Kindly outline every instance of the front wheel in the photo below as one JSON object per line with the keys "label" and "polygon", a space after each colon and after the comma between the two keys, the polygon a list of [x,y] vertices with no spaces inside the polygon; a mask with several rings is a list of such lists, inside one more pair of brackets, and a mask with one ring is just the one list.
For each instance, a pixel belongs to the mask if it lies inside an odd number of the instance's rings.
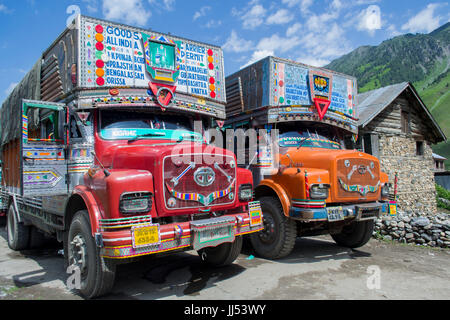
{"label": "front wheel", "polygon": [[80,280],[78,289],[82,296],[89,299],[104,295],[111,291],[114,284],[116,267],[115,263],[108,259],[101,257],[99,250],[92,235],[90,223],[87,211],[84,210],[77,213],[71,223],[67,240],[68,260],[68,264],[77,268],[80,273]]}
{"label": "front wheel", "polygon": [[234,242],[230,243],[224,243],[216,247],[210,247],[199,250],[198,253],[201,258],[203,262],[215,267],[219,267],[226,266],[232,264],[236,260],[240,253],[242,248],[243,240],[241,236],[236,237]]}
{"label": "front wheel", "polygon": [[290,254],[294,247],[297,234],[297,226],[295,221],[285,216],[283,210],[282,206],[278,199],[271,197],[261,197],[260,201],[263,214],[263,220],[264,228],[261,232],[250,234],[250,241],[256,253],[260,256],[267,259],[277,259],[282,258]]}
{"label": "front wheel", "polygon": [[375,221],[373,220],[369,220],[365,221],[357,221],[353,222],[349,225],[344,227],[340,233],[331,235],[334,240],[338,245],[350,248],[356,248],[364,246],[370,239],[373,233]]}

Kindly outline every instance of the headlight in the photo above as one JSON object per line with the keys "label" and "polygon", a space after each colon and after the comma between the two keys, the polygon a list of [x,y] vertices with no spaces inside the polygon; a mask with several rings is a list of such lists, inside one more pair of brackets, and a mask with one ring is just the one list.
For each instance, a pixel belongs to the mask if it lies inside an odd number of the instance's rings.
{"label": "headlight", "polygon": [[122,194],[120,199],[119,206],[120,212],[125,214],[134,213],[142,213],[149,212],[152,207],[152,193],[148,192],[135,192],[133,193],[126,193]]}
{"label": "headlight", "polygon": [[385,183],[381,189],[381,196],[384,197],[388,197],[389,195],[390,189],[390,185],[391,184],[387,183],[386,184]]}
{"label": "headlight", "polygon": [[253,189],[251,184],[244,184],[239,187],[239,200],[244,201],[248,201],[252,200],[253,196]]}
{"label": "headlight", "polygon": [[310,189],[310,198],[313,199],[324,200],[328,198],[329,190],[330,186],[327,184],[314,184],[316,185],[312,185]]}

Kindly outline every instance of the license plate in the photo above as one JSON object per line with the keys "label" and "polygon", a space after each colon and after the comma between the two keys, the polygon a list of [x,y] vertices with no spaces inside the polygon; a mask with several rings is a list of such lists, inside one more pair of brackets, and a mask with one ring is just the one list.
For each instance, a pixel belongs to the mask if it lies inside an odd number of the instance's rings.
{"label": "license plate", "polygon": [[223,242],[225,242],[229,240],[232,240],[233,237],[232,228],[231,226],[224,226],[226,227],[222,227],[200,231],[199,232],[199,242],[200,244],[204,244],[215,241],[219,241],[224,240]]}
{"label": "license plate", "polygon": [[391,216],[393,216],[397,215],[397,204],[395,203],[389,203],[389,212]]}
{"label": "license plate", "polygon": [[160,240],[159,224],[151,224],[153,225],[138,226],[132,227],[132,232],[133,248],[138,248],[159,245],[161,241]]}
{"label": "license plate", "polygon": [[340,221],[344,220],[343,208],[341,207],[335,207],[333,208],[327,208],[327,214],[329,223],[330,222]]}
{"label": "license plate", "polygon": [[259,201],[257,202],[253,202],[249,203],[249,210],[250,224],[252,227],[258,225],[262,224],[262,212]]}

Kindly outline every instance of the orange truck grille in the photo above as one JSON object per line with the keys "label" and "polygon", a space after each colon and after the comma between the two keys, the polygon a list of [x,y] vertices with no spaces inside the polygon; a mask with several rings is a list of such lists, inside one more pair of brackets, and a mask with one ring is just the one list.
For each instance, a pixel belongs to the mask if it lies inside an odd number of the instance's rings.
{"label": "orange truck grille", "polygon": [[380,188],[380,169],[379,162],[366,159],[351,158],[347,159],[338,160],[337,165],[337,196],[340,198],[370,197],[374,197],[377,195]]}

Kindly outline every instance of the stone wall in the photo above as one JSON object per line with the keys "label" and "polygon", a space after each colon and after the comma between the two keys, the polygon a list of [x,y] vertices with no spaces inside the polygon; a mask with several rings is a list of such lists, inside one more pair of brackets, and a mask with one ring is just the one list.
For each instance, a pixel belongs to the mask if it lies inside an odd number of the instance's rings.
{"label": "stone wall", "polygon": [[376,220],[375,226],[374,237],[383,239],[389,241],[395,241],[432,247],[450,248],[450,215],[443,213],[439,213],[433,216],[426,217],[421,214],[411,213],[407,214],[399,210],[397,216],[383,216]]}
{"label": "stone wall", "polygon": [[381,169],[389,175],[389,181],[393,183],[395,180],[395,173],[398,173],[398,185],[397,190],[398,200],[398,209],[408,213],[419,213],[427,215],[433,215],[437,213],[436,194],[433,167],[434,165],[431,146],[425,141],[424,144],[424,151],[422,156],[416,155],[416,141],[414,138],[397,135],[387,135],[379,134],[379,157],[381,164]]}

